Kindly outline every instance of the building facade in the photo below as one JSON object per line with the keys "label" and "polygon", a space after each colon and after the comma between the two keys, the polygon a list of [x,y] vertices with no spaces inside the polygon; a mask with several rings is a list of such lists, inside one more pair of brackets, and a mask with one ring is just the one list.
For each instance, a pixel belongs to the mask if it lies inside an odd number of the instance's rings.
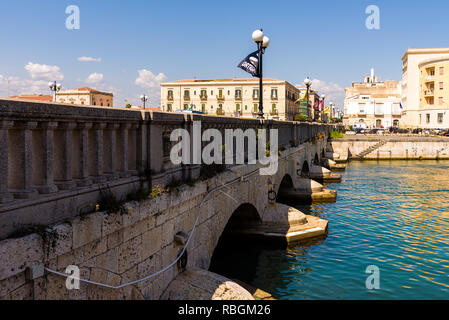
{"label": "building facade", "polygon": [[113,93],[102,92],[88,87],[83,87],[78,89],[70,90],[66,90],[60,91],[56,93],[56,101],[60,103],[65,103],[69,104],[82,105],[96,106],[113,107]]}
{"label": "building facade", "polygon": [[[259,105],[259,79],[217,79],[205,80],[195,79],[193,80],[181,80],[163,83],[161,85],[161,107],[163,111],[173,112],[179,110],[193,110],[200,111],[206,114],[213,115],[241,117],[247,117],[252,118],[257,116]],[[271,79],[263,79],[263,111],[266,118],[285,120],[293,120],[295,115],[299,114],[299,106],[295,102],[299,97],[299,90],[286,81]]]}
{"label": "building facade", "polygon": [[371,68],[371,75],[365,77],[363,83],[353,83],[351,87],[345,88],[344,115],[343,120],[344,126],[359,126],[365,128],[381,128],[398,127],[402,125],[401,92],[400,82],[396,81],[387,81],[381,82],[378,77],[374,75],[374,70]]}
{"label": "building facade", "polygon": [[[303,110],[304,115],[310,118],[314,119],[318,119],[319,117],[320,110],[318,109],[314,109],[315,103],[320,100],[320,96],[318,92],[309,88],[309,101],[308,108],[305,103],[304,106],[304,112]],[[300,92],[300,96],[302,97],[306,97],[306,94],[307,88],[303,86],[296,86]]]}
{"label": "building facade", "polygon": [[408,49],[402,59],[403,64],[402,71],[402,104],[404,108],[405,126],[409,128],[449,129],[449,48],[435,48],[433,49]]}

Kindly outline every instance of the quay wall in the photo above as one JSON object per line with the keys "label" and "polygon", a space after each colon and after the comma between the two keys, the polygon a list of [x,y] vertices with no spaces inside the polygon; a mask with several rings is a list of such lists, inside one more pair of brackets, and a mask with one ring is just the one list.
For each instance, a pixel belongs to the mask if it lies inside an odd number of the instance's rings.
{"label": "quay wall", "polygon": [[449,138],[443,137],[378,137],[374,136],[363,138],[352,138],[335,139],[331,141],[329,145],[330,151],[345,156],[349,159],[356,160],[358,155],[371,147],[375,147],[378,143],[383,142],[384,144],[370,152],[363,157],[364,160],[440,160],[449,159]]}

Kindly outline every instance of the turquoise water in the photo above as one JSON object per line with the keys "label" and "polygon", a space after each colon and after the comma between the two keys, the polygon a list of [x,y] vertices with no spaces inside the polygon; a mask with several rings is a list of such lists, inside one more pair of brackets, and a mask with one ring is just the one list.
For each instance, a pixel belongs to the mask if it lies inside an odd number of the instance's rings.
{"label": "turquoise water", "polygon": [[[304,213],[319,216],[329,221],[329,235],[324,239],[284,249],[252,248],[250,255],[247,248],[234,248],[231,258],[238,263],[229,276],[236,277],[268,292],[278,299],[449,299],[449,162],[441,161],[399,161],[395,162],[354,162],[348,165],[346,172],[342,172],[343,179],[341,184],[332,184],[327,187],[338,191],[337,203],[297,206]],[[380,290],[366,289],[365,282],[369,275],[365,271],[369,265],[376,265],[380,271]]]}

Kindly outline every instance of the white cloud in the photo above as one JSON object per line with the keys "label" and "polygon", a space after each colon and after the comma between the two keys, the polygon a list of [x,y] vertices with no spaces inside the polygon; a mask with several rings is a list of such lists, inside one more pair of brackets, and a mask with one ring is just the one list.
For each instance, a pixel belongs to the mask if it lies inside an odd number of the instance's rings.
{"label": "white cloud", "polygon": [[29,62],[24,68],[30,75],[33,80],[47,80],[45,81],[54,80],[60,81],[64,79],[64,75],[60,72],[60,68],[57,66],[50,66],[48,65]]}
{"label": "white cloud", "polygon": [[164,73],[160,73],[155,76],[151,71],[144,69],[138,71],[139,76],[135,81],[136,85],[146,89],[148,94],[150,97],[151,105],[160,105],[160,83],[167,81],[167,77]]}
{"label": "white cloud", "polygon": [[89,75],[85,82],[91,84],[98,84],[102,82],[104,77],[103,74],[99,73],[93,73]]}
{"label": "white cloud", "polygon": [[82,57],[78,57],[77,61],[78,60],[80,62],[100,62],[103,60],[100,57],[98,58],[83,56]]}
{"label": "white cloud", "polygon": [[48,81],[44,80],[38,80],[24,79],[17,77],[6,77],[0,74],[0,96],[8,96],[8,92],[11,96],[15,95],[28,94],[50,94],[48,86]]}
{"label": "white cloud", "polygon": [[316,91],[320,94],[326,94],[325,103],[327,104],[332,102],[336,105],[338,109],[343,109],[344,105],[345,89],[339,85],[335,83],[323,81],[318,79],[313,79],[312,82],[311,89]]}

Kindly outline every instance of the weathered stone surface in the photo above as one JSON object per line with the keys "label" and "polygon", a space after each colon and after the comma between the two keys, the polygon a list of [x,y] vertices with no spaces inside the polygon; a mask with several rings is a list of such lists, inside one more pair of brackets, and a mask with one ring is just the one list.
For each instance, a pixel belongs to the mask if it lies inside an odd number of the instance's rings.
{"label": "weathered stone surface", "polygon": [[2,262],[0,265],[0,280],[8,278],[17,274],[23,271],[28,267],[37,264],[42,263],[44,257],[43,252],[43,242],[42,237],[36,234],[33,234],[22,238],[0,241],[0,257]]}
{"label": "weathered stone surface", "polygon": [[161,298],[163,300],[255,300],[250,293],[238,284],[222,276],[202,269],[192,268],[182,273],[176,277],[168,287]]}
{"label": "weathered stone surface", "polygon": [[75,249],[80,247],[101,237],[102,226],[103,222],[104,215],[100,213],[95,213],[84,217],[79,217],[75,219],[72,224],[73,228],[73,248]]}

